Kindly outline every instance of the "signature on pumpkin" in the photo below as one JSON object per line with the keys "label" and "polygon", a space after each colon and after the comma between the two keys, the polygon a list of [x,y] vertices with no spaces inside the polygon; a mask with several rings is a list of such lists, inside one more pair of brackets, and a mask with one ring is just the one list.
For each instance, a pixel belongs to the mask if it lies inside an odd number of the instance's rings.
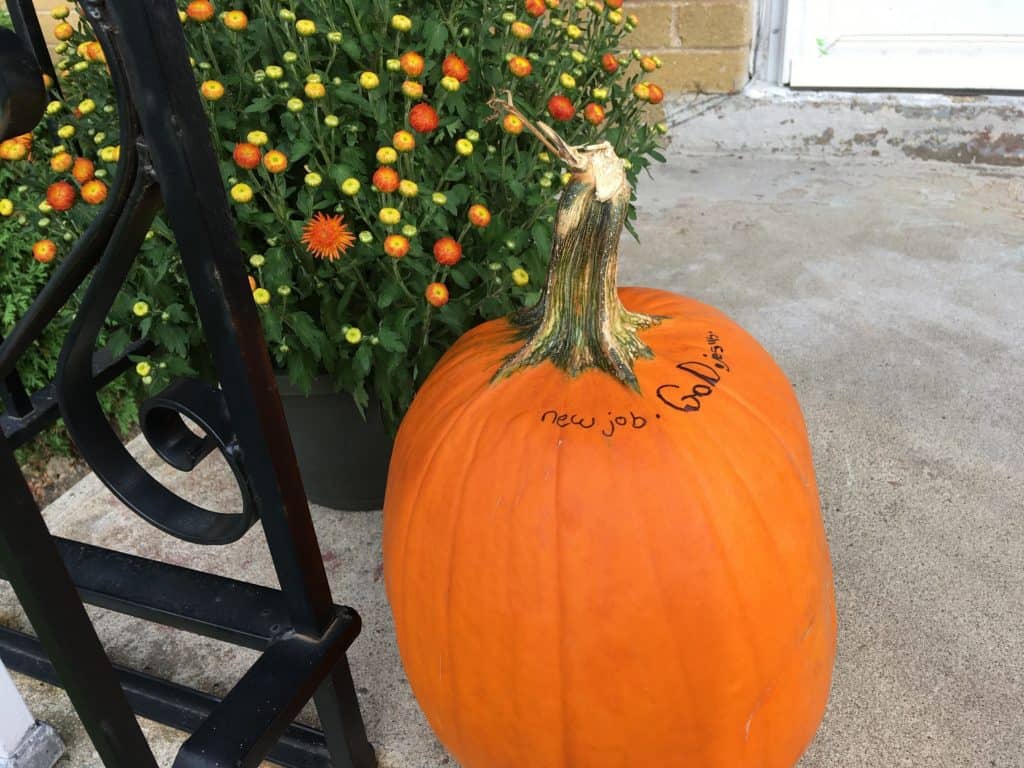
{"label": "signature on pumpkin", "polygon": [[692,360],[677,364],[676,368],[690,375],[683,384],[669,383],[659,386],[655,395],[667,406],[681,412],[695,412],[701,409],[703,399],[713,394],[721,380],[723,373],[731,373],[731,368],[725,360],[725,351],[718,336],[713,331],[709,331],[706,338],[710,352],[702,354],[703,360]]}
{"label": "signature on pumpkin", "polygon": [[[700,410],[704,399],[712,395],[724,375],[732,370],[725,358],[725,349],[719,336],[713,331],[708,331],[706,338],[709,352],[703,353],[701,360],[691,360],[679,363],[674,367],[686,375],[679,383],[673,382],[663,384],[658,387],[655,394],[659,401],[676,412],[693,413]],[[542,423],[548,423],[559,428],[576,428],[588,431],[600,427],[600,434],[611,439],[618,430],[643,430],[649,423],[651,417],[629,411],[628,415],[607,413],[607,417],[583,416],[576,413],[564,412],[554,409],[549,409],[542,412],[540,419]],[[663,415],[656,412],[653,418],[660,419]]]}

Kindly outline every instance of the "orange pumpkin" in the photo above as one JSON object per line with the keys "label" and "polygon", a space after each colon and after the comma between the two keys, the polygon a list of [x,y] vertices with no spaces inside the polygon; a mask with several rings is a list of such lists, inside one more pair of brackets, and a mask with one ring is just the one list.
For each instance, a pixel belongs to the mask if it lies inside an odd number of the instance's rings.
{"label": "orange pumpkin", "polygon": [[397,435],[385,503],[384,572],[402,660],[414,693],[438,737],[464,768],[791,768],[817,730],[827,701],[837,631],[831,569],[805,426],[792,387],[766,351],[724,313],[694,300],[656,289],[616,288],[617,248],[631,193],[621,163],[608,144],[569,148],[546,125],[528,125],[574,172],[559,204],[548,284],[539,305],[519,316],[485,323],[466,334],[444,356],[418,394]]}

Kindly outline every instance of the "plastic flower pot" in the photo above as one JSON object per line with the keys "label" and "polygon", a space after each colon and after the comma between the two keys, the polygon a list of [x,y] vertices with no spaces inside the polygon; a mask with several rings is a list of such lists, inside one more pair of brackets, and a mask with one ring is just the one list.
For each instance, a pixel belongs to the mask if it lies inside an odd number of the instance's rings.
{"label": "plastic flower pot", "polygon": [[326,380],[316,379],[308,395],[297,389],[284,376],[278,376],[277,382],[307,496],[312,503],[337,510],[360,511],[378,510],[382,507],[393,441],[382,420],[379,401],[371,395],[364,419],[351,396],[344,392],[333,392]]}

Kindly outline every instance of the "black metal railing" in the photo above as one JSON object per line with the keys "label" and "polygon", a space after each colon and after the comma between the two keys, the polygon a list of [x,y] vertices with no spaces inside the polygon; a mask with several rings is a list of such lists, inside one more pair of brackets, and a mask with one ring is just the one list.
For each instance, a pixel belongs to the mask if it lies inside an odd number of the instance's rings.
{"label": "black metal railing", "polygon": [[[157,765],[133,713],[191,732],[175,766],[256,766],[264,759],[292,767],[368,768],[376,764],[364,728],[345,652],[360,630],[359,615],[333,601],[240,250],[173,0],[83,0],[79,6],[104,50],[118,103],[121,155],[107,202],[24,316],[0,345],[0,429],[0,575],[11,583],[37,636],[0,627],[0,656],[10,668],[64,686],[106,767],[139,768]],[[219,380],[218,386],[180,379],[141,407],[142,432],[165,461],[187,472],[214,449],[221,452],[234,473],[243,501],[241,513],[222,514],[196,506],[160,484],[129,455],[100,407],[97,392],[130,365],[129,356],[146,351],[138,343],[119,354],[96,348],[97,336],[156,215],[162,211],[173,230]],[[12,452],[61,416],[78,450],[98,476],[127,506],[157,527],[187,541],[207,545],[230,545],[258,522],[263,527],[281,588],[275,590],[51,536]],[[110,662],[86,613],[83,602],[261,651],[260,657],[223,700]],[[17,34],[0,33],[0,131],[4,138],[33,129],[46,102],[41,69],[54,74],[31,0],[7,0]],[[88,279],[78,312],[64,345],[54,381],[38,392],[27,392],[17,372],[19,358]],[[324,730],[293,724],[294,717],[312,697]],[[199,437],[185,425],[183,415],[206,431]]]}

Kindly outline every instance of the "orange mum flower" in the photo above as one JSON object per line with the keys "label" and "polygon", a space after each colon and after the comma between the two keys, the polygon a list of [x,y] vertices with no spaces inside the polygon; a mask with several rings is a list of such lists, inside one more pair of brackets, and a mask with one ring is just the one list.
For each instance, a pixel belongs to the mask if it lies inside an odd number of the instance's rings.
{"label": "orange mum flower", "polygon": [[468,81],[470,74],[470,69],[467,64],[462,58],[452,52],[444,60],[442,64],[442,71],[444,75],[456,78],[461,83]]}
{"label": "orange mum flower", "polygon": [[319,258],[333,261],[337,259],[354,244],[355,238],[344,222],[343,216],[339,215],[327,216],[319,212],[305,224],[303,231],[302,242],[306,245],[307,251]]}

